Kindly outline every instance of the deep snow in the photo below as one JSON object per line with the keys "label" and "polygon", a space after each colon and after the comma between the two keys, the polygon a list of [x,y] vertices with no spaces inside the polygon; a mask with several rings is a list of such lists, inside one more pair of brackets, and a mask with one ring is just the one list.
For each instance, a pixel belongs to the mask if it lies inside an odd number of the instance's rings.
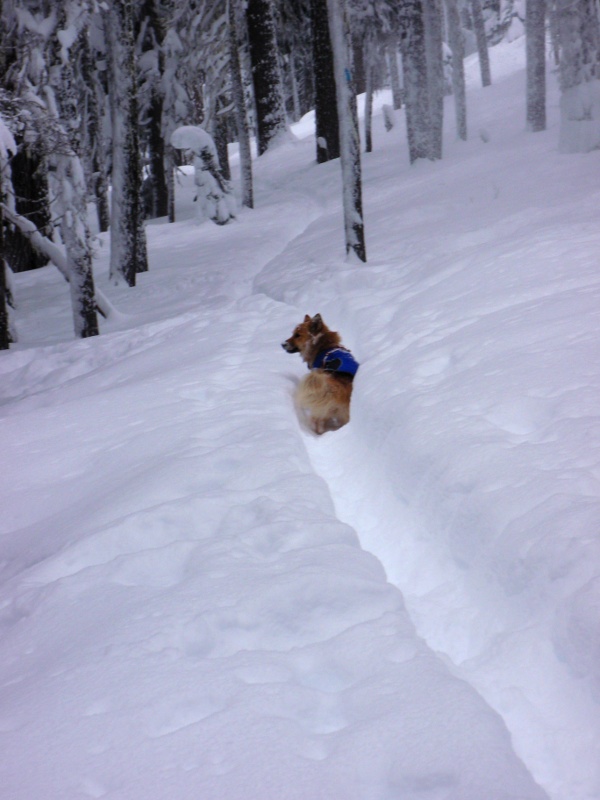
{"label": "deep snow", "polygon": [[[559,156],[555,76],[550,76],[549,131],[525,133],[523,39],[492,49],[493,87],[478,88],[476,63],[469,61],[469,142],[454,141],[451,98],[447,99],[444,161],[408,166],[402,113],[390,134],[375,117],[375,152],[363,159],[368,265],[344,263],[339,164],[315,165],[310,116],[294,128],[298,138],[255,162],[257,208],[225,227],[195,223],[192,174],[180,176],[177,224],[149,224],[150,271],[133,291],[108,285],[108,237],[101,238],[96,270],[99,285],[121,312],[93,340],[73,341],[67,288],[53,269],[16,276],[20,344],[0,357],[0,425],[4,471],[0,548],[0,781],[2,800],[106,798],[394,800],[597,800],[600,796],[600,491],[598,326],[599,154]],[[360,361],[349,427],[318,439],[301,430],[290,395],[304,365],[278,346],[303,315],[320,311]]]}

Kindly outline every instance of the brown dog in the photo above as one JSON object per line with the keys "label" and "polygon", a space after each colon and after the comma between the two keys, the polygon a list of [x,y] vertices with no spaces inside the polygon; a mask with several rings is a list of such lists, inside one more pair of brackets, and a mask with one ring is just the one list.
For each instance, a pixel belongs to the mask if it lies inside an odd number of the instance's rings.
{"label": "brown dog", "polygon": [[300,412],[305,415],[312,430],[319,435],[327,431],[336,430],[348,423],[350,416],[349,412],[354,376],[359,366],[348,350],[342,347],[339,334],[329,329],[324,323],[319,313],[312,317],[306,315],[303,322],[297,326],[289,339],[282,343],[282,347],[289,353],[299,353],[311,372],[301,380],[296,391],[295,402]]}

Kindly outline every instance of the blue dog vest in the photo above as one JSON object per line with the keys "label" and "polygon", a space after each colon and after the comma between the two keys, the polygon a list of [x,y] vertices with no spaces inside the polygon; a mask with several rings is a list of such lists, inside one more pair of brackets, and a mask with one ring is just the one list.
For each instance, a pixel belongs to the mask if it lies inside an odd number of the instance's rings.
{"label": "blue dog vest", "polygon": [[354,376],[359,368],[359,364],[354,358],[350,352],[344,348],[334,348],[334,349],[323,351],[318,354],[313,363],[311,369],[322,369],[326,371],[344,373]]}

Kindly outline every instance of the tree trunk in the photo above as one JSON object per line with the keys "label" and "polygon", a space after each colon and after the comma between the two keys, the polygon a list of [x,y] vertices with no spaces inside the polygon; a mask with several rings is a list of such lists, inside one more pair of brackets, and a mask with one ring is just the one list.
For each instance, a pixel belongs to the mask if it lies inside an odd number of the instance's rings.
{"label": "tree trunk", "polygon": [[444,94],[443,55],[442,25],[441,0],[423,0],[423,5],[426,51],[428,92],[430,115],[430,135],[429,156],[431,160],[442,159],[442,146]]}
{"label": "tree trunk", "polygon": [[283,96],[281,73],[278,61],[278,48],[271,0],[248,0],[246,14],[256,109],[258,149],[259,156],[266,152],[273,142],[287,130],[285,107]]}
{"label": "tree trunk", "polygon": [[229,37],[229,58],[234,108],[239,148],[241,177],[242,181],[242,204],[248,208],[253,208],[253,187],[252,164],[245,98],[241,66],[239,58],[236,12],[236,0],[229,0],[228,5]]}
{"label": "tree trunk", "polygon": [[111,75],[111,111],[113,150],[112,179],[111,248],[109,278],[117,284],[123,281],[132,287],[136,284],[136,273],[147,270],[147,257],[143,219],[141,184],[141,163],[138,132],[138,108],[136,92],[136,72],[133,29],[132,6],[128,0],[114,0],[110,11],[104,11],[104,20],[107,37]]}
{"label": "tree trunk", "polygon": [[561,118],[559,150],[566,153],[588,152],[600,148],[600,104],[597,99],[600,95],[600,24],[595,0],[579,0],[577,4],[570,0],[556,0],[556,16],[560,47]]}
{"label": "tree trunk", "polygon": [[418,158],[430,158],[430,139],[431,125],[428,95],[429,88],[428,84],[424,21],[421,0],[407,0],[405,5],[407,18],[407,30],[402,46],[408,146],[410,164],[414,163]]}
{"label": "tree trunk", "polygon": [[[0,350],[4,350],[8,349],[11,342],[7,298],[6,273],[5,245],[4,234],[4,223],[2,210],[0,207]],[[0,202],[4,202],[1,186],[0,188]]]}
{"label": "tree trunk", "polygon": [[340,157],[339,127],[333,54],[328,20],[327,5],[321,0],[311,0],[311,21],[313,52],[313,62],[315,93],[315,115],[317,164]]}
{"label": "tree trunk", "polygon": [[457,136],[463,141],[467,139],[467,118],[464,61],[464,55],[465,47],[458,8],[457,0],[445,0],[447,15],[448,33],[449,43],[452,53],[452,83],[454,100]]}
{"label": "tree trunk", "polygon": [[355,254],[361,262],[367,262],[362,205],[362,186],[358,121],[355,89],[352,71],[352,45],[345,0],[327,0],[330,33],[334,58],[338,115],[340,127],[340,150],[342,171],[344,216],[346,247],[346,254]]}
{"label": "tree trunk", "polygon": [[480,67],[482,86],[486,87],[491,85],[491,76],[488,47],[482,8],[480,0],[471,0],[471,7],[474,29],[476,37]]}
{"label": "tree trunk", "polygon": [[394,110],[399,110],[402,106],[402,90],[398,60],[398,42],[396,36],[391,36],[386,47],[393,101],[393,106]]}
{"label": "tree trunk", "polygon": [[526,52],[527,66],[526,73],[527,79],[526,122],[528,131],[536,132],[546,130],[546,70],[545,57],[546,49],[545,12],[546,0],[526,0]]}
{"label": "tree trunk", "polygon": [[365,106],[364,115],[365,139],[365,153],[371,153],[373,148],[372,137],[373,96],[374,68],[367,52],[365,54],[366,76]]}
{"label": "tree trunk", "polygon": [[[82,125],[78,107],[79,96],[72,64],[80,62],[78,58],[85,36],[79,36],[69,50],[69,58],[63,58],[57,41],[50,54],[50,67],[51,87],[46,88],[48,92],[54,91],[58,112],[57,127],[65,131],[70,147],[58,142],[49,154],[50,180],[61,238],[66,252],[75,335],[80,339],[98,335],[99,331],[96,309],[90,238],[87,220],[87,188],[85,180],[85,170],[79,156],[81,144],[80,129]],[[59,27],[67,27],[66,15],[60,14]],[[54,118],[54,104],[50,104],[51,114]]]}
{"label": "tree trunk", "polygon": [[150,218],[156,218],[168,216],[169,198],[167,182],[165,171],[165,144],[162,131],[163,119],[163,97],[155,85],[152,90],[149,112],[149,126],[148,137],[149,159],[148,163],[151,192],[151,199]]}

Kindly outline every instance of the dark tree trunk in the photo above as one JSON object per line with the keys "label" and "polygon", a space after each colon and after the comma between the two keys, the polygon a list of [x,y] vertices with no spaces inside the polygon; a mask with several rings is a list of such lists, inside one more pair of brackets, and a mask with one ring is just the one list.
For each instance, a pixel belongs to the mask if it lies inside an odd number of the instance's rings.
{"label": "dark tree trunk", "polygon": [[246,14],[256,109],[257,123],[258,154],[262,155],[276,138],[286,130],[286,119],[280,69],[278,61],[278,48],[271,0],[248,0]]}
{"label": "dark tree trunk", "polygon": [[[51,237],[51,232],[47,172],[44,159],[34,147],[26,147],[22,143],[11,162],[12,181],[15,197],[15,211],[31,220],[44,235]],[[42,267],[48,264],[48,259],[33,248],[27,238],[16,232],[7,232],[6,245],[10,252],[10,263],[14,273]]]}
{"label": "dark tree trunk", "polygon": [[365,139],[365,153],[371,153],[373,148],[372,131],[373,104],[374,82],[374,67],[369,58],[368,52],[365,57],[366,67],[366,80],[365,103],[364,117]]}
{"label": "dark tree trunk", "polygon": [[313,62],[315,93],[315,117],[317,162],[322,163],[339,157],[340,153],[339,132],[339,123],[336,96],[336,87],[334,71],[334,64],[326,3],[321,0],[311,0],[311,23],[313,47]]}
{"label": "dark tree trunk", "polygon": [[231,180],[231,172],[228,153],[228,129],[227,118],[225,114],[220,114],[218,110],[219,102],[217,102],[217,110],[214,120],[213,133],[213,137],[217,151],[219,163],[220,171],[223,177],[227,180]]}
{"label": "dark tree trunk", "polygon": [[538,132],[546,129],[546,72],[545,57],[546,51],[545,12],[546,0],[527,0],[526,7],[526,45],[527,67],[527,100],[526,115],[527,129],[532,132]]}
{"label": "dark tree trunk", "polygon": [[229,35],[229,49],[230,69],[235,116],[240,156],[240,166],[242,182],[242,203],[245,207],[253,208],[253,188],[252,165],[250,145],[243,80],[239,56],[235,0],[229,0],[228,7]]}
{"label": "dark tree trunk", "polygon": [[489,56],[483,13],[480,0],[471,0],[471,7],[474,29],[476,37],[480,67],[482,86],[486,87],[491,85],[491,76]]}
{"label": "dark tree trunk", "polygon": [[147,270],[147,255],[143,223],[142,178],[138,122],[138,110],[132,6],[127,0],[114,0],[110,11],[105,13],[104,17],[108,43],[112,87],[111,98],[111,112],[113,140],[112,177],[111,251],[110,278],[117,283],[123,280],[131,287],[136,284],[136,274]]}
{"label": "dark tree trunk", "polygon": [[165,168],[165,144],[162,132],[163,108],[163,99],[161,94],[155,86],[152,91],[149,112],[149,127],[148,136],[149,158],[149,175],[151,191],[151,218],[163,217],[168,215],[169,197]]}
{"label": "dark tree trunk", "polygon": [[[0,210],[0,350],[4,350],[8,349],[11,342],[7,298],[6,271],[5,241],[4,234],[4,223],[1,207]],[[0,202],[5,201],[0,190],[0,192]]]}

